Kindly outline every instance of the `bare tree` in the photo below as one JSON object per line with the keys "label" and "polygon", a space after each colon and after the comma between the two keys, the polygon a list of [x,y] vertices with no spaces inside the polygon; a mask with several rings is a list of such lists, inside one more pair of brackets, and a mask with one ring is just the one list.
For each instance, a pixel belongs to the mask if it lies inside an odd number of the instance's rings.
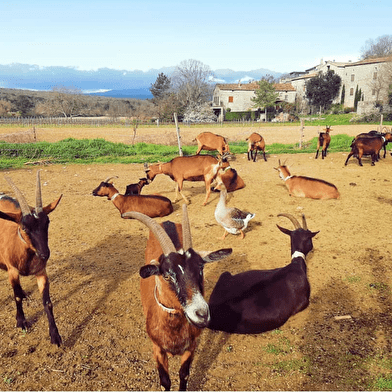
{"label": "bare tree", "polygon": [[191,104],[201,104],[211,100],[214,87],[210,80],[212,79],[213,73],[210,68],[210,67],[197,60],[190,59],[182,62],[177,66],[171,78],[173,91],[175,92],[180,103],[184,106]]}
{"label": "bare tree", "polygon": [[8,114],[11,110],[11,103],[5,100],[0,100],[0,116],[4,116]]}
{"label": "bare tree", "polygon": [[361,59],[375,58],[380,57],[384,57],[392,55],[392,35],[384,35],[379,37],[375,40],[371,39],[367,40],[364,46],[361,50],[362,54],[361,55]]}
{"label": "bare tree", "polygon": [[373,78],[369,83],[370,88],[374,91],[376,97],[376,101],[381,101],[385,103],[388,101],[388,95],[390,91],[392,84],[392,54],[387,60],[387,61],[379,66],[378,72],[374,72]]}

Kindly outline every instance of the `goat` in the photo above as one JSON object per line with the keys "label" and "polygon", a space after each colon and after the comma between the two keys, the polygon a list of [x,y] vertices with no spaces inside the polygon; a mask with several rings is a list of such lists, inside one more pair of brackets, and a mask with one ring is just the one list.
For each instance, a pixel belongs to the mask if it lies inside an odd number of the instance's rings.
{"label": "goat", "polygon": [[252,133],[246,140],[248,141],[248,160],[253,160],[253,162],[256,162],[256,158],[257,154],[258,151],[262,151],[263,153],[264,160],[267,161],[265,153],[265,142],[263,138],[260,134],[256,133]]}
{"label": "goat", "polygon": [[133,195],[140,195],[141,193],[141,191],[144,186],[149,184],[149,182],[147,178],[140,178],[139,182],[134,184],[131,184],[127,185],[126,190],[124,196]]}
{"label": "goat", "polygon": [[[385,137],[388,132],[380,132],[376,130],[372,130],[367,133],[363,133],[356,135],[354,139],[353,138],[353,143],[356,139],[361,138],[372,138],[376,136],[380,136],[385,138]],[[384,151],[383,159],[384,158],[386,157],[386,148],[387,144],[392,140],[385,140],[383,144],[382,148]],[[377,160],[381,159],[380,158],[380,154],[381,148],[379,152],[377,155]],[[385,126],[382,131],[387,130],[387,129]]]}
{"label": "goat", "polygon": [[152,218],[155,217],[161,217],[169,215],[173,212],[173,207],[170,199],[159,195],[121,195],[110,180],[118,176],[106,178],[96,189],[92,190],[92,195],[102,197],[107,196],[108,200],[111,200],[121,214],[130,211],[135,211],[143,213]]}
{"label": "goat", "polygon": [[363,156],[370,155],[372,160],[371,166],[374,166],[376,161],[378,161],[379,152],[384,145],[389,142],[392,141],[392,137],[391,133],[386,133],[385,135],[361,136],[356,137],[351,144],[351,150],[345,162],[345,167],[348,163],[349,158],[354,155],[358,160],[359,165],[363,167],[361,157]]}
{"label": "goat", "polygon": [[122,215],[125,218],[135,218],[147,226],[150,231],[145,253],[145,265],[140,269],[141,283],[141,299],[146,320],[146,330],[153,343],[153,351],[156,362],[161,384],[166,390],[170,390],[171,384],[169,373],[168,354],[175,355],[181,355],[181,365],[179,373],[180,381],[180,390],[186,390],[190,367],[193,360],[197,343],[196,339],[210,320],[210,310],[204,298],[203,268],[205,263],[219,260],[231,254],[232,249],[223,249],[209,254],[202,258],[192,247],[192,242],[186,204],[183,204],[183,225],[173,223],[168,221],[160,225],[152,219],[142,214],[134,212],[128,212]]}
{"label": "goat", "polygon": [[196,154],[197,156],[201,150],[205,150],[212,151],[216,150],[222,155],[226,153],[230,153],[229,145],[224,137],[219,135],[214,134],[210,132],[200,133],[193,141],[197,141],[198,147]]}
{"label": "goat", "polygon": [[331,137],[329,133],[332,129],[327,124],[325,131],[326,132],[320,132],[318,137],[317,148],[315,159],[317,159],[319,154],[319,150],[321,146],[322,148],[322,159],[324,159],[327,155],[327,150],[329,146],[331,139]]}
{"label": "goat", "polygon": [[297,176],[291,175],[287,167],[283,164],[281,164],[279,159],[279,166],[275,169],[279,171],[279,175],[284,182],[289,192],[290,196],[302,197],[306,197],[314,199],[336,199],[340,197],[340,195],[335,185],[326,181],[319,179],[309,177],[301,176]]}
{"label": "goat", "polygon": [[[220,169],[219,176],[226,188],[227,192],[232,192],[236,190],[241,189],[245,187],[245,184],[243,180],[238,174],[236,170],[230,166],[229,166],[224,169]],[[212,187],[211,190],[215,192],[219,191],[216,187]]]}
{"label": "goat", "polygon": [[277,226],[283,233],[289,235],[291,240],[291,263],[284,267],[271,270],[252,270],[233,275],[228,272],[222,274],[214,288],[209,300],[209,305],[211,313],[211,320],[208,326],[209,329],[241,334],[256,334],[275,329],[283,325],[290,317],[303,310],[309,305],[310,285],[307,276],[307,268],[305,260],[306,255],[313,249],[312,238],[319,232],[312,232],[307,229],[306,219],[303,214],[303,229],[295,218],[289,214],[278,214],[291,220],[295,227],[293,231]]}
{"label": "goat", "polygon": [[20,284],[20,275],[24,276],[35,275],[37,280],[37,284],[42,297],[44,309],[48,319],[51,343],[60,346],[62,342],[53,314],[53,308],[49,292],[49,281],[46,271],[46,265],[51,253],[48,244],[49,214],[55,210],[61,199],[62,195],[56,200],[45,207],[42,206],[42,200],[39,170],[37,174],[36,197],[36,208],[30,207],[23,195],[10,178],[5,177],[15,194],[16,199],[6,195],[0,198],[0,230],[1,234],[0,243],[0,268],[8,272],[9,281],[13,289],[17,312],[16,313],[17,327],[26,330],[29,326],[23,310],[23,299],[27,297]]}
{"label": "goat", "polygon": [[178,201],[178,194],[179,192],[187,205],[190,202],[182,192],[183,184],[184,181],[205,181],[206,195],[203,205],[206,205],[211,191],[211,184],[218,174],[218,168],[229,168],[229,163],[222,157],[219,159],[210,155],[195,155],[193,156],[183,156],[177,157],[166,163],[160,163],[149,166],[145,163],[145,168],[146,176],[149,181],[153,181],[156,175],[161,174],[167,175],[176,182],[176,196],[174,202]]}

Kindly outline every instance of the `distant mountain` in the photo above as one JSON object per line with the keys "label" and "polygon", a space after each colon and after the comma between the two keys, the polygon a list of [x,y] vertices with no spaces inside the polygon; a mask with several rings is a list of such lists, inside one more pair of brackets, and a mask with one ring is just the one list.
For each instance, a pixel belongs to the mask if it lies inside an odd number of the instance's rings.
{"label": "distant mountain", "polygon": [[[142,99],[151,98],[151,94],[149,90],[151,84],[155,82],[159,73],[163,73],[170,77],[176,67],[166,67],[158,69],[151,69],[147,71],[135,70],[131,71],[125,70],[118,70],[107,68],[101,68],[97,70],[88,71],[80,70],[74,67],[42,67],[34,65],[14,63],[7,65],[0,65],[0,88],[6,88],[36,90],[42,91],[51,89],[56,86],[61,86],[77,88],[89,94],[111,97],[122,98],[135,98]],[[235,71],[228,69],[222,69],[213,71],[215,76],[214,82],[219,83],[234,83],[240,80],[244,83],[250,80],[258,80],[262,77],[268,74],[277,78],[283,74],[266,69],[261,69],[249,71]]]}

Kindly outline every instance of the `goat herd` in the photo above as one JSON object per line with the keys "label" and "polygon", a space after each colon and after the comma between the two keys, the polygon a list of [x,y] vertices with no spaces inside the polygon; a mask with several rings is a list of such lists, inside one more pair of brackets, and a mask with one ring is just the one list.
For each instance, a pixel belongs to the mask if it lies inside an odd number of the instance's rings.
{"label": "goat herd", "polygon": [[[145,255],[145,265],[140,269],[141,283],[140,294],[146,321],[146,330],[153,343],[153,352],[157,365],[161,386],[166,390],[170,390],[171,384],[168,365],[168,354],[181,355],[180,380],[180,390],[186,390],[190,367],[195,353],[197,338],[205,327],[215,330],[241,334],[256,334],[277,328],[285,323],[290,317],[306,308],[309,304],[310,288],[305,260],[307,255],[313,248],[312,238],[319,232],[309,231],[304,214],[301,225],[291,214],[279,214],[293,223],[293,230],[278,226],[279,230],[291,238],[291,262],[284,267],[271,270],[248,270],[235,275],[225,272],[220,276],[207,303],[204,297],[203,270],[204,264],[217,261],[233,253],[230,247],[205,254],[197,253],[193,248],[187,209],[188,199],[182,192],[184,181],[204,181],[206,189],[204,205],[208,202],[211,191],[220,189],[223,200],[220,211],[221,223],[228,233],[238,233],[245,229],[244,220],[248,221],[255,215],[234,209],[224,208],[226,194],[245,187],[245,182],[229,164],[230,150],[224,137],[207,132],[197,136],[198,150],[195,156],[176,157],[169,162],[145,166],[145,175],[138,183],[127,186],[125,194],[121,194],[113,185],[113,177],[107,178],[91,193],[95,196],[107,197],[118,209],[122,218],[138,220],[150,229]],[[51,343],[60,346],[62,341],[54,319],[46,267],[50,254],[48,243],[49,214],[57,208],[62,195],[45,207],[42,202],[40,172],[37,171],[36,207],[29,207],[22,193],[9,177],[5,177],[14,192],[15,198],[5,195],[0,197],[0,268],[7,271],[15,298],[17,327],[24,329],[28,328],[23,309],[22,303],[26,295],[20,284],[20,276],[35,275],[48,320]],[[286,165],[280,162],[276,169],[292,196],[325,199],[339,198],[339,192],[334,185],[321,179],[291,175]],[[182,224],[175,224],[169,221],[159,224],[153,218],[167,216],[173,212],[172,202],[166,197],[159,195],[141,195],[142,188],[152,182],[158,174],[165,174],[176,182],[176,203],[180,194],[185,202],[182,209]],[[360,134],[353,141],[345,165],[351,156],[356,156],[360,165],[362,156],[371,155],[372,165],[379,159],[380,151],[387,143],[392,141],[390,132],[380,133],[372,131],[367,134]],[[248,160],[256,162],[257,153],[261,151],[266,162],[264,138],[254,132],[248,139]],[[319,134],[316,158],[321,147],[323,160],[327,155],[331,130],[328,125],[325,131]],[[199,155],[204,150],[218,150],[220,156]],[[216,189],[211,187],[215,180],[217,184]]]}

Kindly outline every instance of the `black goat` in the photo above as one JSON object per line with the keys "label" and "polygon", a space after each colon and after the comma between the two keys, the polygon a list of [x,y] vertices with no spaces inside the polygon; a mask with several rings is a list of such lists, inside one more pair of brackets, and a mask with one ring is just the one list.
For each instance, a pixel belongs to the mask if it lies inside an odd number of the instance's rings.
{"label": "black goat", "polygon": [[307,229],[306,219],[303,214],[303,229],[293,216],[288,214],[278,214],[291,220],[295,227],[293,231],[277,226],[280,230],[291,237],[291,249],[292,259],[290,264],[284,267],[271,270],[251,270],[232,276],[228,271],[221,275],[211,295],[209,303],[212,318],[207,328],[231,333],[248,334],[262,333],[280,327],[293,315],[305,309],[309,305],[310,287],[307,276],[307,269],[304,257],[313,249],[312,238],[319,232],[312,232]]}
{"label": "black goat", "polygon": [[151,182],[146,178],[141,178],[138,183],[132,184],[127,185],[126,190],[124,195],[126,196],[129,195],[140,195],[141,193],[141,191],[144,186],[149,184]]}

